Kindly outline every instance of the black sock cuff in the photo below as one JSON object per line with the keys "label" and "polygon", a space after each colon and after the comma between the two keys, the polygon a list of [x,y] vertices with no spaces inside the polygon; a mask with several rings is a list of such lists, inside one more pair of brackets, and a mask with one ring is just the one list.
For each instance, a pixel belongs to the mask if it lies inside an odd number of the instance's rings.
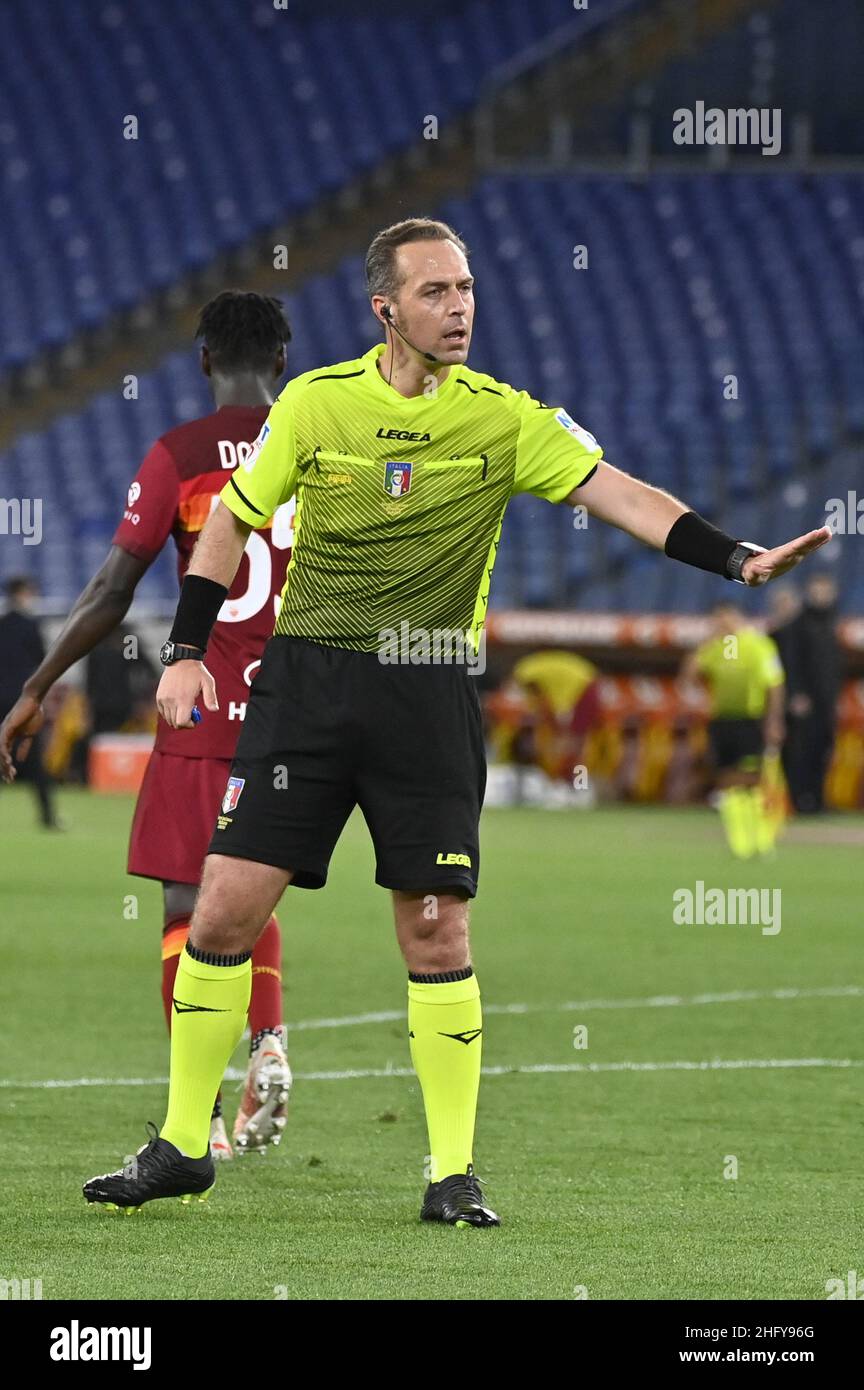
{"label": "black sock cuff", "polygon": [[240,965],[250,960],[252,955],[251,951],[238,953],[230,955],[222,955],[217,953],[203,951],[191,944],[187,940],[185,948],[190,957],[197,962],[215,966],[232,967]]}
{"label": "black sock cuff", "polygon": [[472,965],[460,970],[430,974],[417,974],[410,972],[408,976],[410,982],[429,984],[448,983],[462,981],[472,976],[474,972]]}

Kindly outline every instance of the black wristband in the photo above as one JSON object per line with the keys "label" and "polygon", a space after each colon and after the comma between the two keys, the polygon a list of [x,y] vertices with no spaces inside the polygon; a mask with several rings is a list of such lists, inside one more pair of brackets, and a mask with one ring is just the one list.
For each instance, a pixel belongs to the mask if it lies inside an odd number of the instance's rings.
{"label": "black wristband", "polygon": [[664,549],[668,556],[700,569],[729,578],[728,562],[739,542],[693,511],[688,511],[681,515],[673,524],[666,538]]}
{"label": "black wristband", "polygon": [[183,580],[179,602],[169,640],[179,644],[199,648],[202,653],[206,651],[211,631],[220,609],[228,594],[228,588],[206,577],[187,574]]}

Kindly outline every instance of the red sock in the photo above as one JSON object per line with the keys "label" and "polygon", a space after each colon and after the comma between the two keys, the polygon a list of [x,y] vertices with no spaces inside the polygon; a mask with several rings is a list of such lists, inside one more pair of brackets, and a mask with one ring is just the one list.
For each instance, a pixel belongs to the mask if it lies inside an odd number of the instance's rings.
{"label": "red sock", "polygon": [[281,961],[281,935],[276,916],[270,918],[253,950],[252,961],[252,983],[249,1010],[249,1024],[252,1040],[261,1031],[274,1031],[282,1022]]}

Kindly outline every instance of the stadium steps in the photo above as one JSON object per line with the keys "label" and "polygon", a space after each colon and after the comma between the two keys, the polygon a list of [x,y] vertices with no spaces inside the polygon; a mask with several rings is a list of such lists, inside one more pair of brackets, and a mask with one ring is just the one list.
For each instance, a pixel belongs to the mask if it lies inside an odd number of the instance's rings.
{"label": "stadium steps", "polygon": [[[0,450],[21,433],[83,406],[94,393],[112,388],[129,373],[139,374],[155,367],[161,358],[191,341],[197,305],[228,283],[273,291],[273,247],[286,245],[290,264],[278,280],[281,293],[290,293],[308,276],[326,273],[394,217],[394,189],[403,213],[434,208],[445,198],[467,191],[480,172],[484,144],[479,113],[473,108],[443,125],[438,141],[420,141],[379,161],[375,168],[323,196],[307,210],[201,265],[145,302],[130,307],[52,351],[44,353],[0,383]],[[592,108],[621,96],[634,72],[643,73],[735,21],[754,0],[655,0],[648,11],[629,0],[614,0],[601,11],[584,12],[580,19],[591,26],[580,44],[578,24],[555,29],[545,44],[533,45],[525,59],[502,68],[478,93],[482,103],[494,102],[497,127],[507,138],[532,126],[525,114],[536,111],[538,75],[543,77],[547,101],[576,80],[580,99],[575,121],[584,121]]]}

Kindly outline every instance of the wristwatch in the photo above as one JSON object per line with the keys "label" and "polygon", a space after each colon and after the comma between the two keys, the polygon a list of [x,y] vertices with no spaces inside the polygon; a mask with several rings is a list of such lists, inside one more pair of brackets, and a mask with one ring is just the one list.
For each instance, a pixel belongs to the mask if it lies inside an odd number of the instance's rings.
{"label": "wristwatch", "polygon": [[169,666],[186,659],[201,660],[205,652],[195,647],[181,645],[168,640],[163,645],[160,651],[160,661],[165,666]]}
{"label": "wristwatch", "polygon": [[742,576],[743,563],[753,554],[764,553],[766,548],[750,542],[738,542],[727,562],[727,577],[737,583],[746,584]]}

